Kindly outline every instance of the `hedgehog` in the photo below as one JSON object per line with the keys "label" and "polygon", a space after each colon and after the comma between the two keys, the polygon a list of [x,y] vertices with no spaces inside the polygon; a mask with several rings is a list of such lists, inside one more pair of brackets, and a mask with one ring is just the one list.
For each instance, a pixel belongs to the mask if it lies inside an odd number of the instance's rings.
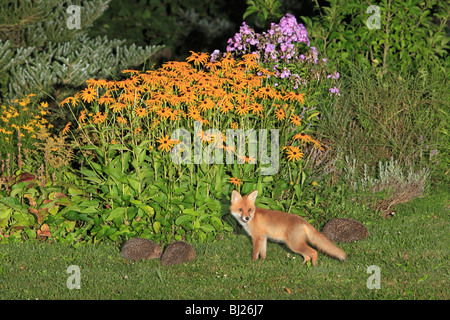
{"label": "hedgehog", "polygon": [[136,260],[134,261],[156,259],[160,258],[162,253],[162,249],[160,245],[152,241],[147,239],[137,238],[130,238],[123,246],[121,252],[122,257],[129,260]]}
{"label": "hedgehog", "polygon": [[350,219],[339,218],[335,218],[325,224],[322,230],[322,234],[326,236],[330,240],[334,242],[352,242],[360,240],[367,238],[369,234],[368,230],[365,225],[357,221]]}
{"label": "hedgehog", "polygon": [[195,251],[193,246],[183,241],[176,241],[172,243],[165,249],[161,259],[161,262],[163,266],[179,265],[185,262],[189,262],[195,259],[196,255]]}

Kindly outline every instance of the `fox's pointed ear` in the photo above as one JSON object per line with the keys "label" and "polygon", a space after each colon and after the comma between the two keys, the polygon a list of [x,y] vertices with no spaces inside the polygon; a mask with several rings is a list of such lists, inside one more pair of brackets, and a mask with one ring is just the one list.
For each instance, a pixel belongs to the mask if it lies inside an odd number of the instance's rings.
{"label": "fox's pointed ear", "polygon": [[252,192],[247,196],[249,200],[253,203],[254,203],[258,194],[258,191],[256,190]]}
{"label": "fox's pointed ear", "polygon": [[234,203],[239,201],[240,199],[241,201],[242,196],[240,195],[238,191],[234,190],[232,192],[231,198],[231,202]]}

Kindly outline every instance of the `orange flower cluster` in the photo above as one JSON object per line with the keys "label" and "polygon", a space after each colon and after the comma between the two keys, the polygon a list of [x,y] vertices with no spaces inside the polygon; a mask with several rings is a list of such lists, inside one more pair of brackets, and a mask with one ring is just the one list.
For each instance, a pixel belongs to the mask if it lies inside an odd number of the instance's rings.
{"label": "orange flower cluster", "polygon": [[[267,79],[272,73],[257,64],[257,56],[253,54],[244,55],[241,60],[234,60],[230,54],[214,62],[210,61],[208,53],[192,53],[186,62],[172,61],[165,63],[159,69],[142,72],[134,70],[123,70],[129,77],[119,81],[97,80],[91,79],[87,81],[87,88],[61,102],[62,106],[74,106],[81,102],[86,107],[78,116],[78,123],[81,129],[88,125],[95,126],[112,126],[123,131],[127,129],[134,134],[147,134],[143,139],[149,140],[154,149],[168,152],[176,142],[168,138],[175,128],[191,128],[194,121],[201,121],[203,125],[219,129],[223,132],[230,128],[260,128],[264,120],[264,126],[281,127],[283,120],[294,129],[303,125],[298,112],[304,104],[304,94],[295,92],[287,92],[282,88],[269,85]],[[116,142],[117,131],[110,138],[108,143]]]}
{"label": "orange flower cluster", "polygon": [[49,114],[47,102],[41,102],[38,107],[33,107],[30,99],[35,94],[29,94],[25,98],[13,100],[10,105],[0,105],[0,142],[4,142],[8,143],[12,141],[9,139],[17,133],[15,132],[20,132],[21,138],[28,137],[34,138],[36,137],[35,133],[45,127],[49,129],[53,127],[44,117]]}

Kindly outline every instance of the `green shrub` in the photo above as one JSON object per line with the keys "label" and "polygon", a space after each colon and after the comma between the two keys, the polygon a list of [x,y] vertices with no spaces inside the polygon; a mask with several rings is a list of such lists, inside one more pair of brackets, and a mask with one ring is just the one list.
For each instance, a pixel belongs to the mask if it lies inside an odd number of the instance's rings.
{"label": "green shrub", "polygon": [[[438,0],[428,1],[413,0],[409,1],[393,0],[378,2],[376,8],[366,1],[329,0],[329,6],[316,7],[320,13],[312,18],[302,17],[309,32],[312,43],[328,58],[331,63],[339,63],[340,72],[344,74],[351,65],[356,65],[360,68],[371,66],[379,70],[380,76],[389,71],[394,72],[399,72],[403,75],[421,68],[433,69],[437,67],[442,71],[449,67],[450,59],[448,53],[449,46],[446,34],[448,30],[447,23],[449,16],[448,6],[443,2]],[[376,25],[376,18],[379,18],[379,26]]]}

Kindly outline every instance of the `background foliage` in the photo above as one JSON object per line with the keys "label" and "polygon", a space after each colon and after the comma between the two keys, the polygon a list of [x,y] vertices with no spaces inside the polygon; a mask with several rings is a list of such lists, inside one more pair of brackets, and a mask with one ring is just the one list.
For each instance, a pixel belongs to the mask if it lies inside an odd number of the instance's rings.
{"label": "background foliage", "polygon": [[[133,44],[125,46],[123,39],[111,40],[102,35],[92,38],[87,35],[95,20],[99,18],[108,7],[109,0],[81,1],[59,1],[55,0],[29,1],[21,0],[19,1],[1,1],[0,9],[0,99],[4,101],[22,97],[30,93],[34,93],[38,99],[50,99],[60,101],[71,93],[87,79],[94,76],[108,76],[117,75],[121,70],[130,66],[139,66],[152,56],[159,47],[155,45],[151,46],[139,47]],[[80,28],[68,28],[67,21],[71,14],[66,11],[69,5],[78,5],[80,9]]]}

